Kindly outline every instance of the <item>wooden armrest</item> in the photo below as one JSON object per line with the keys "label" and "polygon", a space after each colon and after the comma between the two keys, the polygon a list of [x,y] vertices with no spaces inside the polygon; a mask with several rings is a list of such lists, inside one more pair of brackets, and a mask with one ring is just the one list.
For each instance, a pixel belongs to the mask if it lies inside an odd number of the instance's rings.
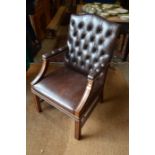
{"label": "wooden armrest", "polygon": [[43,61],[42,66],[40,71],[33,81],[32,80],[31,85],[35,85],[34,84],[38,83],[45,74],[47,70],[49,63],[48,61],[44,60]]}
{"label": "wooden armrest", "polygon": [[97,74],[92,74],[92,73],[88,75],[87,78],[87,83],[84,93],[78,106],[75,111],[75,115],[79,117],[81,113],[81,111],[87,102],[92,90],[93,90],[93,87],[96,80],[99,76],[98,75],[100,74],[95,75]]}
{"label": "wooden armrest", "polygon": [[58,49],[57,49],[51,52],[47,53],[43,55],[42,54],[43,61],[42,66],[40,71],[36,77],[31,83],[31,85],[33,85],[39,82],[44,76],[47,70],[49,63],[49,61],[48,60],[52,57],[64,52],[69,48],[66,46],[63,47]]}
{"label": "wooden armrest", "polygon": [[52,30],[57,31],[58,28],[60,24],[63,19],[64,18],[62,18],[65,13],[67,9],[65,6],[60,6],[58,10],[53,18],[50,22],[47,27],[47,30]]}
{"label": "wooden armrest", "polygon": [[62,53],[66,51],[68,49],[67,45],[63,47],[62,47],[47,53],[42,55],[42,59],[45,60],[47,60],[52,57]]}
{"label": "wooden armrest", "polygon": [[[94,73],[90,73],[87,78],[87,85],[85,89],[84,93],[78,106],[75,111],[75,115],[79,117],[81,113],[81,111],[87,102],[90,95],[93,89],[94,85],[96,81],[97,80],[102,76],[104,75],[103,74],[107,74],[108,66],[109,68],[109,63],[105,66],[104,70],[105,68],[104,72],[95,73],[94,75]],[[103,77],[103,80],[104,82],[105,80],[106,75]]]}
{"label": "wooden armrest", "polygon": [[75,115],[79,117],[81,113],[81,111],[86,103],[88,99],[92,89],[94,81],[88,78],[87,81],[87,85],[85,89],[84,93],[78,106],[75,111]]}

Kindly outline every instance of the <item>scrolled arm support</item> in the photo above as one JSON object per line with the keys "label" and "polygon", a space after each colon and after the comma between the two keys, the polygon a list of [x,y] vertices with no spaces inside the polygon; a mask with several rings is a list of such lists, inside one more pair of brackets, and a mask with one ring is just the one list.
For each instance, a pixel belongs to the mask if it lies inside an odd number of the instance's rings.
{"label": "scrolled arm support", "polygon": [[81,112],[81,111],[86,103],[91,93],[92,87],[93,87],[93,83],[94,83],[92,79],[88,78],[90,77],[88,75],[87,84],[87,85],[85,89],[84,93],[78,106],[75,111],[75,115],[79,117]]}
{"label": "scrolled arm support", "polygon": [[[79,117],[81,115],[81,111],[87,102],[90,95],[92,91],[96,80],[104,74],[107,74],[107,70],[109,66],[109,62],[105,67],[104,73],[103,71],[97,74],[90,73],[87,78],[87,85],[86,87],[83,95],[78,106],[75,111],[75,115]],[[104,83],[105,79],[105,77],[103,80]]]}
{"label": "scrolled arm support", "polygon": [[49,63],[48,61],[44,60],[43,61],[42,66],[40,71],[38,75],[36,77],[31,83],[31,85],[34,85],[40,81],[45,74],[47,70]]}
{"label": "scrolled arm support", "polygon": [[36,77],[31,83],[31,85],[33,85],[39,82],[44,76],[46,72],[49,65],[49,61],[51,57],[52,59],[52,57],[62,53],[66,51],[68,48],[69,47],[65,46],[61,48],[59,48],[57,49],[42,55],[42,59],[43,61],[41,69],[39,73]]}

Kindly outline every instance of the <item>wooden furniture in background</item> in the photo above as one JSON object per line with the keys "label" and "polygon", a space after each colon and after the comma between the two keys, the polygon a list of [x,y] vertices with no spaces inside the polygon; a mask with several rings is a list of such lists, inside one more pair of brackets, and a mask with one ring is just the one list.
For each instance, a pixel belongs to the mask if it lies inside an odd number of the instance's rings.
{"label": "wooden furniture in background", "polygon": [[50,38],[56,35],[56,33],[60,25],[62,20],[63,20],[63,17],[66,12],[67,8],[65,6],[61,6],[58,10],[55,15],[47,26],[46,28],[47,32],[47,37]]}
{"label": "wooden furniture in background", "polygon": [[[38,0],[36,4],[35,10],[35,14],[32,16],[31,17],[31,22],[33,26],[37,36],[39,39],[40,40],[44,39],[46,37],[50,38],[51,36],[55,36],[54,35],[57,31],[61,22],[62,21],[67,9],[68,9],[67,7],[68,5],[72,5],[72,1],[68,0]],[[75,0],[73,0],[74,3]]]}
{"label": "wooden furniture in background", "polygon": [[49,0],[38,0],[36,4],[35,10],[35,14],[32,16],[31,17],[34,28],[34,29],[39,40],[41,40],[45,37],[46,33],[46,27],[50,21],[51,19],[51,1]]}

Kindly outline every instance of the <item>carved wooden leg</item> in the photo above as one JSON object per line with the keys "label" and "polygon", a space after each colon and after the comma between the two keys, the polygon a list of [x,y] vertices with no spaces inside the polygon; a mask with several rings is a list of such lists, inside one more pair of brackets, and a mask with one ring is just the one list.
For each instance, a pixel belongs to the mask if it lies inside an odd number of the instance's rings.
{"label": "carved wooden leg", "polygon": [[75,121],[75,138],[78,140],[80,140],[81,136],[81,121],[79,120],[80,121]]}
{"label": "carved wooden leg", "polygon": [[38,112],[42,112],[41,105],[40,106],[40,101],[39,97],[33,94],[35,102],[36,108]]}

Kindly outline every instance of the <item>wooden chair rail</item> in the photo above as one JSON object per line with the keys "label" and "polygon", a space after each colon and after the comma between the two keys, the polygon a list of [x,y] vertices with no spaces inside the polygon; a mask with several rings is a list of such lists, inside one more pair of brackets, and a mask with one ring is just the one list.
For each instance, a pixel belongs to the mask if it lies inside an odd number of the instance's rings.
{"label": "wooden chair rail", "polygon": [[53,106],[59,110],[63,112],[71,118],[75,120],[79,121],[79,118],[70,112],[69,112],[63,108],[59,106],[58,105],[57,103],[53,101],[53,103],[51,100],[44,96],[39,93],[33,89],[30,90],[34,93],[32,94],[34,94],[38,96],[43,100]]}
{"label": "wooden chair rail", "polygon": [[83,126],[86,121],[93,110],[97,104],[97,102],[99,99],[99,97],[97,96],[92,104],[89,108],[84,114],[82,117],[81,122],[81,128]]}

